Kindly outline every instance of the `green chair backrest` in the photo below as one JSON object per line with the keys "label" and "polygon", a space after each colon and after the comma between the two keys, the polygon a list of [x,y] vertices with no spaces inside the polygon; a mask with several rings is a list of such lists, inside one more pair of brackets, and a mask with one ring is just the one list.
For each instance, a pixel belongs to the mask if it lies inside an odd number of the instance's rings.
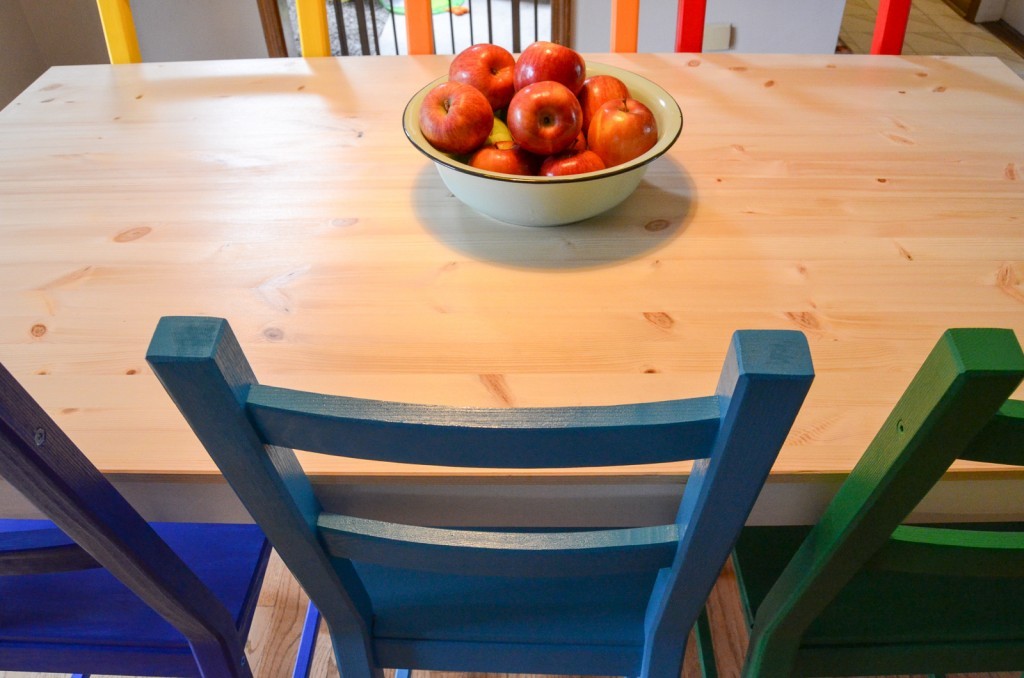
{"label": "green chair backrest", "polygon": [[[976,530],[902,525],[904,521],[957,458],[1024,466],[1024,401],[1008,400],[1024,377],[1024,355],[1011,329],[955,329],[945,332],[846,481],[757,608],[744,675],[849,675],[853,674],[1016,669],[1024,668],[1024,626],[1018,621],[1024,601],[1024,534],[997,530]],[[857,604],[878,603],[869,595],[843,598],[842,611],[833,604],[856,578],[859,585],[881,572],[912,573],[935,583],[930,589],[938,598],[948,594],[948,623],[957,616],[951,583],[963,576],[986,579],[994,591],[1005,590],[1004,600],[1018,601],[1012,625],[993,618],[990,635],[978,628],[968,637],[905,640],[891,635],[885,644],[864,644],[865,623]],[[820,629],[824,612],[850,620],[842,634],[831,625],[833,637],[810,648],[807,631]],[[887,602],[891,607],[919,605],[906,594]],[[932,630],[943,627],[942,615],[933,615]],[[941,610],[942,600],[929,602]],[[922,605],[917,614],[929,614]]]}

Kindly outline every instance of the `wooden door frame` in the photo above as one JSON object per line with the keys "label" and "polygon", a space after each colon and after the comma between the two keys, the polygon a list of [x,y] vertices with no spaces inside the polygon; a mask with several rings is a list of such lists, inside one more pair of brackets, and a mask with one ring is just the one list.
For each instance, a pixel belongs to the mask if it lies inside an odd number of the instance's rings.
{"label": "wooden door frame", "polygon": [[573,0],[551,0],[551,30],[552,42],[571,47],[573,37],[572,32]]}
{"label": "wooden door frame", "polygon": [[269,57],[287,57],[288,53],[285,41],[279,7],[277,0],[256,0]]}

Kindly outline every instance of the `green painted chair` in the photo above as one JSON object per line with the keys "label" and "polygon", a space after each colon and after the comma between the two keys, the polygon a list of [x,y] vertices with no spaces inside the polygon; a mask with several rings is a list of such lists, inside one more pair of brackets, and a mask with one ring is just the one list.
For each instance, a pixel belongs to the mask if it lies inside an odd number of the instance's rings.
{"label": "green painted chair", "polygon": [[956,458],[1024,466],[1024,401],[1008,400],[1024,376],[1024,356],[1012,330],[956,328],[945,333],[815,527],[749,527],[744,530],[733,553],[743,605],[753,628],[743,676],[825,676],[1013,671],[1024,669],[1024,535],[1009,525],[913,526],[901,524]]}

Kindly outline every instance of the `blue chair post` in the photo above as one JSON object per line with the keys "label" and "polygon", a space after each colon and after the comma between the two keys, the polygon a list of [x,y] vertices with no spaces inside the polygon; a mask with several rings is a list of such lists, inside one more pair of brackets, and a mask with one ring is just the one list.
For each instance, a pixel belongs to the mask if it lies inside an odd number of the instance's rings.
{"label": "blue chair post", "polygon": [[648,612],[647,635],[642,676],[673,678],[678,674],[685,648],[677,638],[686,637],[703,610],[704,604],[718,576],[718,569],[707,567],[706,562],[724,564],[752,508],[813,380],[813,369],[805,336],[795,331],[736,331],[715,392],[727,403],[715,447],[710,458],[695,460],[676,519],[681,535],[674,567],[662,572]]}
{"label": "blue chair post", "polygon": [[219,318],[195,318],[186,324],[166,317],[159,324],[147,353],[147,360],[205,447],[218,449],[215,460],[224,475],[233,479],[232,486],[244,505],[274,544],[287,567],[296,575],[329,628],[339,667],[346,667],[345,678],[382,678],[382,672],[373,666],[369,643],[370,603],[355,574],[333,564],[319,544],[315,523],[322,509],[292,449],[264,445],[246,414],[245,402],[249,390],[258,382],[229,325]]}
{"label": "blue chair post", "polygon": [[321,616],[314,604],[310,602],[307,607],[307,611],[305,616],[293,670],[293,678],[303,678],[309,675],[312,665]]}

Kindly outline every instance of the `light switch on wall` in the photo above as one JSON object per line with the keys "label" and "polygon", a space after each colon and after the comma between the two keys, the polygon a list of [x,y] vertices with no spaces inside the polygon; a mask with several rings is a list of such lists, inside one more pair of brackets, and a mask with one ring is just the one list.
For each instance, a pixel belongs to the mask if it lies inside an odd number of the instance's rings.
{"label": "light switch on wall", "polygon": [[731,46],[732,38],[732,25],[727,23],[712,23],[705,26],[703,41],[703,51],[707,52],[728,50]]}

